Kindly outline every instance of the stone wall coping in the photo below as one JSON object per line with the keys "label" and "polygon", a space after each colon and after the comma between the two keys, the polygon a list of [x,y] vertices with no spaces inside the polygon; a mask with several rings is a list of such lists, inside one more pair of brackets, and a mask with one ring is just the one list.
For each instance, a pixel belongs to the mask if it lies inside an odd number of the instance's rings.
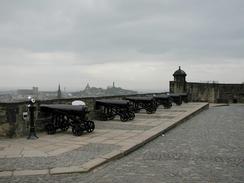
{"label": "stone wall coping", "polygon": [[[90,99],[97,100],[105,98],[118,98],[116,97],[121,98],[127,96],[136,96],[145,95],[162,94],[167,92],[156,92],[154,93],[147,93],[133,94],[129,95],[131,94],[119,95],[104,96],[90,97],[76,97],[72,98],[58,99],[42,100],[38,100],[35,102],[40,103],[46,103],[44,102],[48,103],[52,102],[69,101],[80,99],[80,100],[84,99],[88,99],[88,100]],[[21,101],[17,102],[0,102],[0,105],[4,106],[15,105],[19,105],[26,104],[27,101]]]}

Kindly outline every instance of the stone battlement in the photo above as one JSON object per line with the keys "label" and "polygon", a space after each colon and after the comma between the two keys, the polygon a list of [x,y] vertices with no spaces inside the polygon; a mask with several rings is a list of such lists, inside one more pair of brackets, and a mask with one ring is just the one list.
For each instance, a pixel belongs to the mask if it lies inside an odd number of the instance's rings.
{"label": "stone battlement", "polygon": [[173,74],[174,78],[174,81],[169,81],[169,86],[170,92],[177,93],[188,93],[190,101],[199,102],[199,101],[203,102],[220,103],[244,103],[244,83],[236,84],[232,83],[228,84],[224,83],[204,83],[190,82],[186,81],[186,74],[179,66],[179,69]]}
{"label": "stone battlement", "polygon": [[[27,135],[29,131],[29,122],[25,121],[23,118],[23,112],[27,112],[27,102],[14,102],[12,103],[0,103],[0,137],[14,137],[27,136]],[[37,108],[35,113],[36,121],[36,127],[37,131],[42,131],[44,127],[43,126],[42,117],[41,119],[39,108],[40,104],[70,104],[75,100],[81,100],[85,102],[88,107],[89,111],[91,111],[88,116],[92,119],[94,119],[96,115],[94,111],[95,101],[101,99],[122,99],[126,97],[135,96],[151,96],[155,94],[163,94],[161,93],[146,93],[148,94],[144,94],[122,95],[115,96],[93,97],[74,98],[64,99],[58,99],[48,100],[36,101],[36,104]]]}

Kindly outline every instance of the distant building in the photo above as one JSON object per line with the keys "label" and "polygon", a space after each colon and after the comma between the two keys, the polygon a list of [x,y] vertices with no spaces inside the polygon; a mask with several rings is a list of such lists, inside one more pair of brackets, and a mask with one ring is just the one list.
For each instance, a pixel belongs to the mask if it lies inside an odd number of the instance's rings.
{"label": "distant building", "polygon": [[178,70],[174,72],[173,77],[174,75],[174,81],[170,81],[170,92],[177,93],[188,93],[189,95],[189,99],[192,101],[196,101],[217,102],[240,102],[244,103],[244,84],[229,84],[213,82],[212,83],[208,82],[208,83],[187,82],[186,79],[187,74],[179,67],[179,69]]}
{"label": "distant building", "polygon": [[11,94],[0,94],[0,102],[9,102],[13,100],[13,98]]}
{"label": "distant building", "polygon": [[137,92],[135,91],[123,89],[119,87],[115,87],[115,84],[114,81],[112,86],[108,86],[107,89],[100,88],[94,87],[90,87],[89,82],[86,86],[85,89],[80,92],[79,93],[80,95],[78,96],[78,94],[77,92],[74,92],[72,93],[73,95],[74,96],[82,97],[103,96],[122,95],[132,94],[136,94]]}
{"label": "distant building", "polygon": [[89,90],[90,88],[90,86],[88,82],[85,88],[85,90]]}
{"label": "distant building", "polygon": [[57,98],[60,99],[62,98],[62,92],[61,91],[60,84],[58,85]]}
{"label": "distant building", "polygon": [[38,87],[34,87],[32,88],[33,92],[33,96],[36,98],[38,98],[39,94],[39,92]]}
{"label": "distant building", "polygon": [[17,91],[17,95],[24,97],[32,96],[36,98],[38,98],[39,93],[38,88],[39,87],[34,87],[31,89],[18,89]]}

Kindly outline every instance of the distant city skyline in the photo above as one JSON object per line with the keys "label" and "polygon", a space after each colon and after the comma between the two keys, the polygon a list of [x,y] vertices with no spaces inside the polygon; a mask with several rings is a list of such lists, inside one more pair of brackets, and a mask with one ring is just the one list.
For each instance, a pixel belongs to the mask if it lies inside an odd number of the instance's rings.
{"label": "distant city skyline", "polygon": [[170,80],[174,80],[172,75],[179,65],[187,74],[187,81],[197,82],[208,81],[217,81],[221,83],[244,83],[244,25],[243,21],[244,13],[244,0],[226,0],[217,1],[207,0],[203,1],[189,0],[132,0],[84,0],[80,1],[74,0],[44,0],[40,1],[20,0],[1,0],[0,6],[0,90],[7,89],[30,88],[37,85],[41,90],[56,90],[59,83],[69,91],[75,91],[83,89],[88,82],[92,86],[105,88],[114,81],[122,88],[139,91],[143,90],[152,91],[163,91],[168,89]]}
{"label": "distant city skyline", "polygon": [[[56,88],[52,87],[53,88],[40,88],[37,86],[24,86],[16,87],[18,86],[6,87],[0,87],[0,92],[9,91],[26,90],[31,90],[34,88],[32,87],[37,87],[39,91],[48,91],[53,92],[58,91],[58,84]],[[85,89],[88,83],[82,87],[78,88],[68,88],[64,86],[60,85],[60,88],[62,92],[77,92],[81,91]],[[150,89],[140,89],[136,90],[136,88],[134,91],[142,92],[144,91],[155,92],[166,91],[167,89],[166,90],[158,89],[160,90]],[[114,85],[100,86],[90,85],[90,82],[89,84],[91,88],[93,88],[91,87],[106,89],[113,86]],[[124,88],[121,86],[115,84],[115,87],[126,89],[128,89],[129,88]]]}

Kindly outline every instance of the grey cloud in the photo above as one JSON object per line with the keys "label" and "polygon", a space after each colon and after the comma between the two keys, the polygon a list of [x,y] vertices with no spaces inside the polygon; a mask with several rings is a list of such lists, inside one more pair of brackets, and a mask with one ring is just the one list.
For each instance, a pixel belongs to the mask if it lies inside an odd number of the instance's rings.
{"label": "grey cloud", "polygon": [[218,0],[214,1],[210,0],[149,0],[68,0],[43,0],[39,1],[27,0],[0,0],[0,65],[53,65],[57,64],[57,67],[73,65],[79,66],[106,63],[134,62],[140,60],[144,62],[150,62],[152,61],[170,64],[177,64],[185,65],[190,64],[211,63],[214,59],[216,64],[229,60],[233,63],[237,64],[243,62],[244,54],[243,50],[244,44],[244,0],[238,0],[231,1],[227,0]]}
{"label": "grey cloud", "polygon": [[[141,52],[162,54],[169,51],[179,55],[181,53],[176,50],[181,50],[181,48],[188,48],[188,52],[195,54],[202,54],[200,49],[198,53],[197,47],[218,51],[222,47],[208,47],[220,43],[225,44],[223,52],[228,56],[235,56],[236,52],[227,48],[235,46],[239,48],[240,44],[234,41],[243,39],[243,28],[242,11],[237,11],[241,6],[243,1],[234,1],[232,4],[227,1],[183,1],[147,1],[143,1],[103,1],[90,3],[93,8],[89,8],[89,3],[79,3],[79,1],[38,1],[34,4],[33,1],[6,1],[10,2],[4,12],[6,12],[11,6],[12,10],[9,14],[10,20],[2,24],[1,39],[2,46],[15,47],[19,47],[39,52],[54,51],[66,51],[77,52],[83,54],[107,54],[111,52],[126,52],[129,50],[133,50]],[[228,46],[231,39],[232,45]],[[15,17],[11,16],[15,11]]]}

